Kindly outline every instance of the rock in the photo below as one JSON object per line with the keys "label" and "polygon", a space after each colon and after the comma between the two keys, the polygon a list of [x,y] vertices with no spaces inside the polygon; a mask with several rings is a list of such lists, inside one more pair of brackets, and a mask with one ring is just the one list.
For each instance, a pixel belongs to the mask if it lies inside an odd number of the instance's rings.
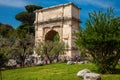
{"label": "rock", "polygon": [[85,64],[89,63],[89,61],[87,60],[85,60],[84,63]]}
{"label": "rock", "polygon": [[8,66],[12,67],[17,65],[17,64],[16,60],[12,59],[9,59],[8,64],[7,62],[7,66]]}
{"label": "rock", "polygon": [[78,64],[86,64],[90,62],[87,60],[83,61],[78,62]]}
{"label": "rock", "polygon": [[74,62],[72,61],[68,61],[67,64],[70,65],[74,64]]}
{"label": "rock", "polygon": [[84,80],[101,80],[100,74],[94,73],[86,73],[84,76]]}
{"label": "rock", "polygon": [[35,64],[41,66],[44,64],[44,61],[39,61]]}
{"label": "rock", "polygon": [[83,63],[85,62],[82,61],[78,62],[78,64],[85,64]]}
{"label": "rock", "polygon": [[20,68],[20,65],[18,64],[15,66],[18,68]]}
{"label": "rock", "polygon": [[75,65],[77,62],[74,62]]}
{"label": "rock", "polygon": [[77,73],[77,77],[84,78],[84,76],[86,73],[90,73],[91,71],[88,69],[84,69],[82,70]]}

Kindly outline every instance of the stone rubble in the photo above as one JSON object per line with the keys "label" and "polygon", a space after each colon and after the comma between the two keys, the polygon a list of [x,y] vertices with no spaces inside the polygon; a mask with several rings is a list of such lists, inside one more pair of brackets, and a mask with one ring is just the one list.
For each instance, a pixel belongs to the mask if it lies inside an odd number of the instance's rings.
{"label": "stone rubble", "polygon": [[101,78],[100,74],[94,73],[92,72],[88,69],[82,69],[84,70],[80,70],[77,74],[77,77],[82,78],[84,80],[101,80]]}
{"label": "stone rubble", "polygon": [[86,73],[90,73],[91,71],[88,69],[84,69],[82,70],[77,73],[77,77],[82,78],[84,78],[84,76]]}

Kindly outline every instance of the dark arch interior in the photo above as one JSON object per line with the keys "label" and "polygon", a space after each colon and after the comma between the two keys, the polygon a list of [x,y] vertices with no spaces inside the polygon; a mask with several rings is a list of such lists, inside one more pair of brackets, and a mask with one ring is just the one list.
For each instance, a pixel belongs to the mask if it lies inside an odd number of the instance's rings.
{"label": "dark arch interior", "polygon": [[45,36],[45,41],[54,41],[54,37],[59,33],[53,30],[49,31]]}

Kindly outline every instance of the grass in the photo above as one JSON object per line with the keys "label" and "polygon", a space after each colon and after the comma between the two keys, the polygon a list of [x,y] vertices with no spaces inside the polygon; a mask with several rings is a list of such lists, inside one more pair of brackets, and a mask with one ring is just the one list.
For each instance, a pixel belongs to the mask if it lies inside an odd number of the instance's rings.
{"label": "grass", "polygon": [[[78,71],[83,69],[86,68],[87,68],[94,72],[97,72],[97,69],[94,64],[82,64],[68,65],[64,63],[59,63],[61,64],[54,64],[41,66],[37,66],[25,68],[17,69],[2,71],[3,79],[4,80],[81,80],[83,79],[79,79],[76,75]],[[103,75],[100,76],[102,76],[102,80],[120,80],[120,74],[107,74]],[[118,67],[120,68],[120,64]]]}

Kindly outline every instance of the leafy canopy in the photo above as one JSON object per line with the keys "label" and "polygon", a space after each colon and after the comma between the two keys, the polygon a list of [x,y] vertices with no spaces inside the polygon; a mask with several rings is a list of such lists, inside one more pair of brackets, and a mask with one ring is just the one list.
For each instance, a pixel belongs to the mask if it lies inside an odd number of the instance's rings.
{"label": "leafy canopy", "polygon": [[35,19],[35,14],[33,13],[25,12],[22,12],[18,13],[15,17],[16,19],[22,22],[27,24],[32,25]]}
{"label": "leafy canopy", "polygon": [[33,12],[38,9],[42,9],[43,7],[42,6],[32,5],[27,5],[26,7],[25,5],[25,10],[26,8],[27,12]]}
{"label": "leafy canopy", "polygon": [[94,59],[96,64],[97,64],[99,71],[103,73],[107,72],[109,73],[113,73],[116,65],[117,64],[120,57],[120,17],[115,17],[114,14],[113,9],[111,8],[109,9],[108,9],[106,13],[101,10],[97,12],[98,11],[94,11],[91,13],[89,13],[89,18],[86,22],[86,28],[84,30],[80,29],[81,30],[77,33],[76,34],[76,38],[75,42],[79,49],[83,51],[87,51],[91,54]]}
{"label": "leafy canopy", "polygon": [[33,5],[26,5],[25,7],[26,11],[21,12],[17,14],[16,13],[15,19],[21,22],[21,24],[17,29],[21,30],[25,30],[25,32],[34,34],[34,28],[35,14],[35,10],[39,9],[43,9],[42,8],[41,6]]}
{"label": "leafy canopy", "polygon": [[5,38],[9,38],[12,34],[14,30],[14,28],[10,25],[8,24],[4,24],[0,23],[0,36],[4,37]]}
{"label": "leafy canopy", "polygon": [[[65,47],[63,42],[57,41],[47,41],[45,42],[38,42],[36,46],[35,45],[35,49],[36,53],[41,54],[39,55],[46,56],[50,61],[51,62],[52,62],[52,58],[58,57],[60,54],[64,54]],[[58,45],[59,45],[59,46],[58,47]]]}

